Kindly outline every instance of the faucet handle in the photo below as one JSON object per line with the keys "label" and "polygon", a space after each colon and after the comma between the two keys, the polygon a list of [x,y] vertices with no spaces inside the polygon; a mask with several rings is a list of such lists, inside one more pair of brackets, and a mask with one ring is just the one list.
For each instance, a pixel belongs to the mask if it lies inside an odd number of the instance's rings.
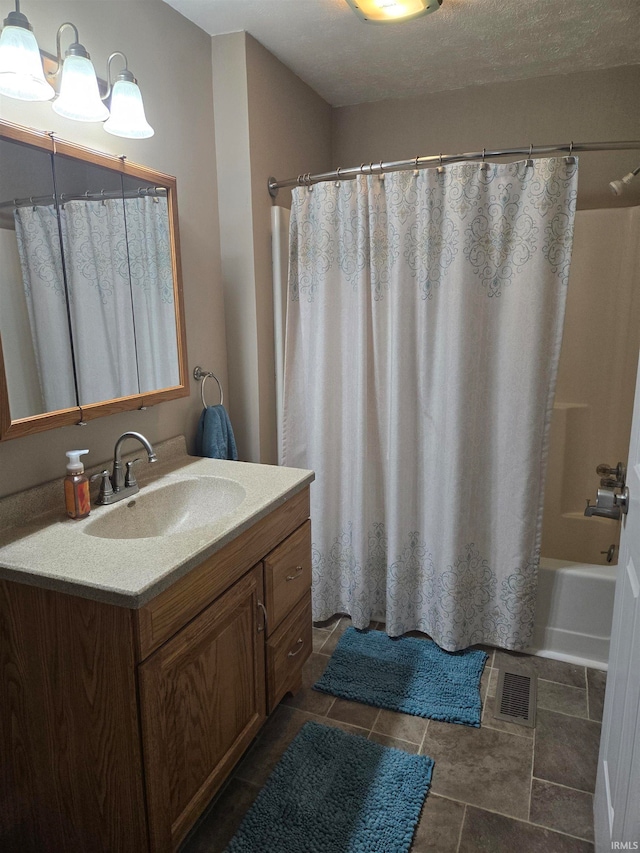
{"label": "faucet handle", "polygon": [[142,458],[135,458],[134,460],[126,462],[125,488],[131,488],[137,486],[137,482],[134,474],[132,470],[133,465],[142,461]]}
{"label": "faucet handle", "polygon": [[600,484],[601,488],[608,489],[614,489],[619,487],[619,481],[612,477],[604,477],[600,479]]}
{"label": "faucet handle", "polygon": [[626,476],[626,467],[622,462],[618,462],[617,466],[613,467],[603,463],[598,465],[595,472],[602,478],[607,478],[616,482],[615,488],[624,488]]}
{"label": "faucet handle", "polygon": [[99,494],[96,503],[99,504],[103,504],[107,502],[107,499],[113,495],[113,491],[109,471],[105,469],[99,473],[93,475],[90,479],[91,482],[101,478]]}

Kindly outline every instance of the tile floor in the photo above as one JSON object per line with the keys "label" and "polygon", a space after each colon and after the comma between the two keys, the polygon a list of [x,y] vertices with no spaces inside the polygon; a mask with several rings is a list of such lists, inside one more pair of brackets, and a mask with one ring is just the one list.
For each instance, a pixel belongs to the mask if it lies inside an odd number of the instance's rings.
{"label": "tile floor", "polygon": [[[183,845],[181,853],[221,853],[288,744],[307,720],[314,719],[390,746],[430,755],[435,761],[433,780],[414,838],[411,853],[511,853],[593,853],[592,808],[605,681],[603,672],[555,661],[491,649],[482,680],[483,715],[481,729],[432,721],[355,703],[314,691],[311,687],[323,671],[338,640],[351,621],[344,616],[314,628],[314,652],[305,666],[303,688],[296,696],[285,698],[235,771],[234,775]],[[536,728],[531,729],[492,718],[498,668],[505,665],[533,668],[539,677]]]}

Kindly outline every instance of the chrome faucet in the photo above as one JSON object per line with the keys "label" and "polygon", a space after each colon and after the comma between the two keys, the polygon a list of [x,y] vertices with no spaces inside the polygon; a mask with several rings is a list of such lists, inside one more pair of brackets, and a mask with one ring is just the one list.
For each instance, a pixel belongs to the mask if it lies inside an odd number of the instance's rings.
{"label": "chrome faucet", "polygon": [[614,520],[620,520],[622,514],[627,512],[627,493],[617,494],[605,488],[598,488],[595,506],[591,504],[588,498],[584,514],[585,516],[590,517],[597,516]]}
{"label": "chrome faucet", "polygon": [[598,465],[596,471],[601,477],[595,505],[591,505],[590,500],[587,500],[584,515],[588,517],[596,516],[616,520],[620,520],[622,516],[628,514],[629,490],[626,486],[626,469],[621,461],[615,468],[604,464]]}
{"label": "chrome faucet", "polygon": [[121,455],[122,445],[126,439],[131,438],[139,441],[147,452],[148,462],[152,463],[157,461],[157,456],[150,442],[142,434],[132,431],[127,431],[117,439],[114,450],[113,470],[111,474],[106,469],[92,477],[91,481],[101,478],[100,492],[96,503],[103,505],[112,504],[138,492],[139,488],[132,470],[134,464],[142,460],[138,458],[126,463],[126,474],[123,465]]}

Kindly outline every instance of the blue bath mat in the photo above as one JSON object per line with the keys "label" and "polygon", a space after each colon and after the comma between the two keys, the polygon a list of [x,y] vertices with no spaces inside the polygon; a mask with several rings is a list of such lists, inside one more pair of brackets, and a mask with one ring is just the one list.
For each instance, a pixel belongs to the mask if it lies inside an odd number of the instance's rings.
{"label": "blue bath mat", "polygon": [[246,815],[225,853],[373,853],[408,853],[424,800],[430,785],[434,762],[430,757],[406,753],[314,722],[307,722],[291,743]]}
{"label": "blue bath mat", "polygon": [[410,637],[391,638],[381,631],[359,631],[350,626],[340,639],[323,675],[314,686],[316,690],[374,706],[441,721],[479,727],[481,716],[480,680],[488,655],[482,650],[468,650],[452,653],[444,651],[430,640]]}

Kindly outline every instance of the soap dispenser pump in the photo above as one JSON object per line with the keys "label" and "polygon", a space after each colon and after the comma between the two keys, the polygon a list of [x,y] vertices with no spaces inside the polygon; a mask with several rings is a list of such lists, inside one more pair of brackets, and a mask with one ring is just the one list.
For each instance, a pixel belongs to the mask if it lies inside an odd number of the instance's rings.
{"label": "soap dispenser pump", "polygon": [[90,492],[88,479],[84,474],[84,466],[79,457],[86,454],[89,450],[76,450],[65,453],[68,458],[67,474],[64,480],[64,486],[66,509],[67,514],[70,518],[79,519],[87,517],[90,512]]}

